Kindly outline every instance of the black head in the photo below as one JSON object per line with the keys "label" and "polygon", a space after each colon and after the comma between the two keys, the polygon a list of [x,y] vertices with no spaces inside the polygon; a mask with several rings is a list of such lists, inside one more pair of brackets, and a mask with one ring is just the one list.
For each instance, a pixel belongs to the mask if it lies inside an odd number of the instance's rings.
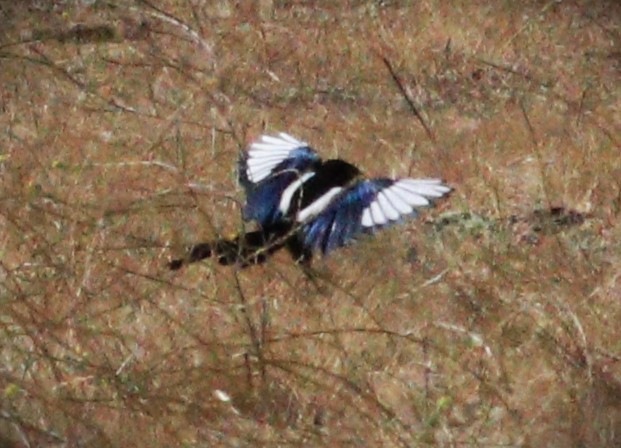
{"label": "black head", "polygon": [[335,185],[340,185],[342,186],[347,184],[361,174],[361,171],[355,166],[341,159],[331,159],[323,162],[319,174],[326,179],[328,179]]}
{"label": "black head", "polygon": [[[324,162],[314,168],[314,176],[310,177],[303,185],[300,191],[296,192],[292,202],[299,205],[294,210],[303,209],[316,200],[336,187],[344,188],[354,180],[361,172],[357,167],[339,159],[331,159]],[[300,193],[303,192],[301,196],[300,201]]]}

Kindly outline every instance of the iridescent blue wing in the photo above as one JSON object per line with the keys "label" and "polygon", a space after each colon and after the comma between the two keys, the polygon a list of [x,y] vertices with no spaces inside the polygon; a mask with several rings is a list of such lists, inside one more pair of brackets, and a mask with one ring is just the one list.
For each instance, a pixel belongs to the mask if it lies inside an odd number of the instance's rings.
{"label": "iridescent blue wing", "polygon": [[310,217],[306,216],[301,229],[303,242],[308,249],[321,251],[325,254],[354,240],[360,234],[373,233],[377,230],[402,221],[404,217],[417,215],[417,208],[429,206],[432,200],[442,197],[452,190],[438,179],[403,179],[395,180],[383,178],[360,181],[338,193],[329,204],[315,215]]}
{"label": "iridescent blue wing", "polygon": [[302,182],[313,174],[309,171],[320,159],[316,152],[305,143],[296,139],[285,133],[280,133],[277,137],[271,136],[262,136],[259,141],[252,143],[248,151],[241,156],[239,163],[239,180],[246,192],[247,200],[243,212],[244,220],[255,220],[261,225],[265,227],[275,223],[283,218],[283,211],[279,207],[283,194],[288,187],[296,182]]}

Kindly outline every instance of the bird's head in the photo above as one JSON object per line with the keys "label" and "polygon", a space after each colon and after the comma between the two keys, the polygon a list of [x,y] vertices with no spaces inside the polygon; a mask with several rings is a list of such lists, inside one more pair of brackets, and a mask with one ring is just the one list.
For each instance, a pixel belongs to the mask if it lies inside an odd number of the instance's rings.
{"label": "bird's head", "polygon": [[340,180],[339,184],[344,185],[353,180],[363,173],[355,166],[341,159],[332,159],[324,162],[322,166],[322,170],[328,178]]}

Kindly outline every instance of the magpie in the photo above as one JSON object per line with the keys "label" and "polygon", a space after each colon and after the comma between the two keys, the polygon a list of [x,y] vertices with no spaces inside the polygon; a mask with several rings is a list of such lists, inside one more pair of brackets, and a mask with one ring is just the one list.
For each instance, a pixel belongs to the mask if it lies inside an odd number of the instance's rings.
{"label": "magpie", "polygon": [[258,226],[257,230],[246,232],[230,239],[224,238],[192,246],[185,258],[171,261],[168,266],[174,270],[209,257],[215,257],[220,264],[244,267],[265,262],[272,254],[286,247],[296,262],[309,266],[313,253],[318,252],[327,255],[337,248],[348,245],[359,237],[401,222],[407,217],[417,217],[419,208],[431,205],[433,201],[448,194],[452,190],[439,179],[385,178],[365,179],[357,167],[341,159],[322,160],[310,145],[283,132],[275,136],[264,135],[241,154],[238,164],[238,179],[246,194],[246,201],[242,213],[244,221],[255,221]]}

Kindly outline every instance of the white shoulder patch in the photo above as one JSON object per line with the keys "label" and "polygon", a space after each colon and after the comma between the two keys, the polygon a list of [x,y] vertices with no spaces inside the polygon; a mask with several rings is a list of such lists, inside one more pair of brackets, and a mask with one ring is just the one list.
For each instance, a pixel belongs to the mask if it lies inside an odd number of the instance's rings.
{"label": "white shoulder patch", "polygon": [[283,215],[286,215],[291,205],[291,201],[296,192],[301,188],[306,181],[315,176],[315,172],[306,172],[295,181],[293,182],[283,191],[279,205],[279,209]]}
{"label": "white shoulder patch", "polygon": [[288,158],[290,153],[296,149],[309,146],[306,142],[300,141],[285,133],[279,133],[277,137],[264,135],[257,141],[251,144],[249,149],[245,168],[248,179],[253,183],[257,183],[269,176],[273,169],[284,160]]}
{"label": "white shoulder patch", "polygon": [[325,210],[326,207],[329,206],[332,201],[343,189],[342,187],[333,187],[306,207],[298,212],[296,218],[297,222],[302,223],[318,215]]}
{"label": "white shoulder patch", "polygon": [[397,221],[403,216],[411,214],[415,208],[427,206],[430,204],[430,199],[441,197],[451,191],[451,188],[443,184],[440,179],[400,179],[379,192],[369,206],[364,209],[362,214],[361,223],[364,227],[371,227],[384,225],[392,221]]}

